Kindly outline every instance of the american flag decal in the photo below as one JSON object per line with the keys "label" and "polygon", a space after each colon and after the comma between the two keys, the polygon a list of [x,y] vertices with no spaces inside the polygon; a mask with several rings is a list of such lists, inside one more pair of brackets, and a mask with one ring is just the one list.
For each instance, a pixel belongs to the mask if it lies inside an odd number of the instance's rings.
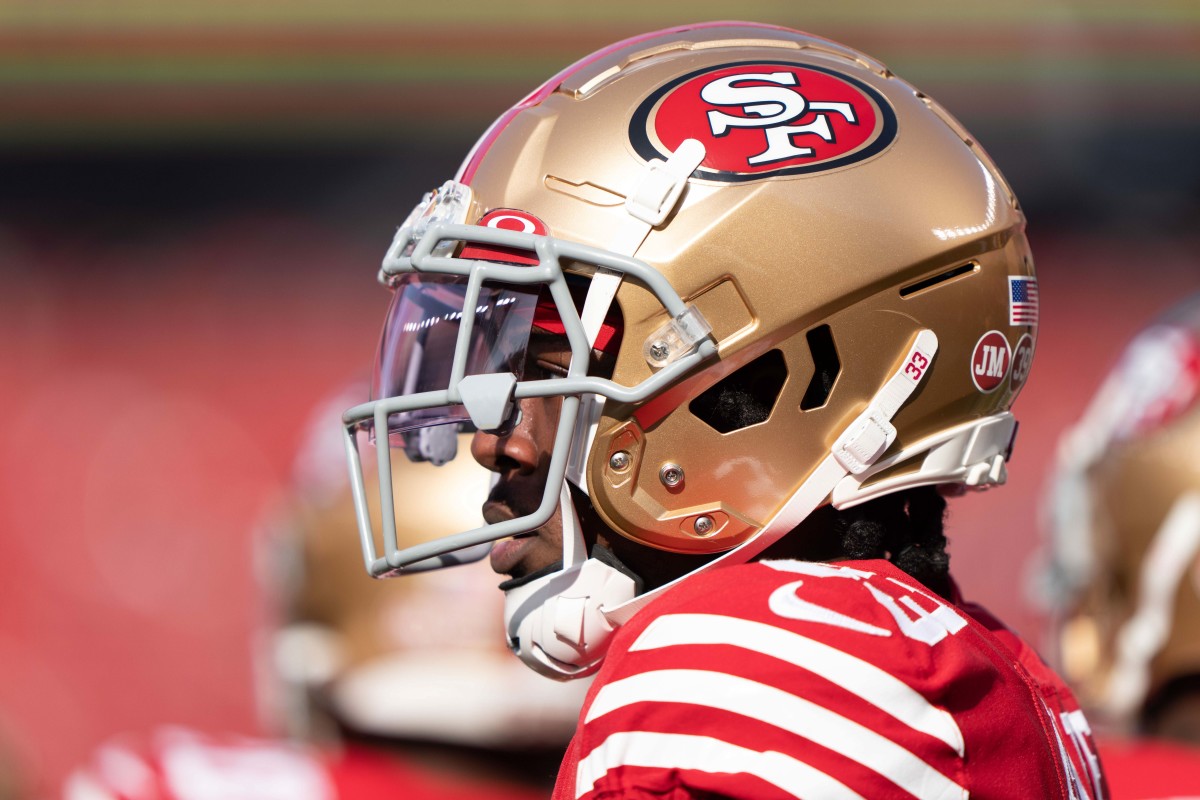
{"label": "american flag decal", "polygon": [[1037,279],[1033,277],[1017,276],[1009,276],[1009,325],[1038,325],[1039,307]]}

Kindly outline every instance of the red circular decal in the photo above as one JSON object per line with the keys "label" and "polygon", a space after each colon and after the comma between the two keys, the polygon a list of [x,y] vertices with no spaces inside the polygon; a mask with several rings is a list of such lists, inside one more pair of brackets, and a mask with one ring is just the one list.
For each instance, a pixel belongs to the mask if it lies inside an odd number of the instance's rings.
{"label": "red circular decal", "polygon": [[884,150],[896,136],[896,116],[878,91],[859,80],[823,67],[785,62],[746,62],[723,65],[691,73],[655,90],[638,108],[630,124],[630,139],[638,153],[646,159],[668,157],[685,139],[697,139],[707,151],[695,177],[729,181],[751,180],[772,176],[820,172],[860,161]]}
{"label": "red circular decal", "polygon": [[[526,212],[514,209],[495,209],[484,215],[476,224],[480,226],[529,234],[546,235],[548,230],[545,224],[537,217]],[[459,254],[459,258],[476,259],[528,265],[535,265],[540,262],[534,252],[510,247],[480,243],[467,243]]]}
{"label": "red circular decal", "polygon": [[1013,351],[1011,371],[1012,373],[1010,387],[1014,392],[1020,389],[1027,379],[1032,363],[1034,348],[1033,337],[1027,332],[1019,340]]}
{"label": "red circular decal", "polygon": [[487,227],[533,234],[545,235],[547,230],[545,224],[538,218],[526,212],[514,209],[495,209],[484,215],[477,224]]}
{"label": "red circular decal", "polygon": [[993,330],[984,334],[975,345],[970,367],[972,381],[979,391],[988,393],[998,388],[1008,373],[1012,359],[1012,353],[1007,338],[999,331]]}

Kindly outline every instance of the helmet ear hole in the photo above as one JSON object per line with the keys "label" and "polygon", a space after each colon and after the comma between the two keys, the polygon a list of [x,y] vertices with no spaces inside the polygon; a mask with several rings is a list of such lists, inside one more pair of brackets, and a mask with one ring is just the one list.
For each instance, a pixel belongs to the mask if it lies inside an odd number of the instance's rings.
{"label": "helmet ear hole", "polygon": [[800,405],[802,411],[808,411],[824,406],[827,402],[840,372],[840,362],[829,325],[820,325],[808,331],[806,335],[814,365],[814,373]]}
{"label": "helmet ear hole", "polygon": [[783,354],[778,350],[771,350],[727,376],[694,399],[688,406],[693,415],[720,433],[728,433],[764,422],[768,419],[786,380],[788,372]]}

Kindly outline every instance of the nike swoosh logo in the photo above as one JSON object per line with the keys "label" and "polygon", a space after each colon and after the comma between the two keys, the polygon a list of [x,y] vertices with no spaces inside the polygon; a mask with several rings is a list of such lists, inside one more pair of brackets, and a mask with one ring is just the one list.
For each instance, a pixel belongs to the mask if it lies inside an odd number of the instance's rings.
{"label": "nike swoosh logo", "polygon": [[778,587],[769,597],[769,607],[772,612],[781,617],[830,625],[870,635],[886,637],[892,635],[890,631],[800,598],[796,592],[805,582],[801,580]]}

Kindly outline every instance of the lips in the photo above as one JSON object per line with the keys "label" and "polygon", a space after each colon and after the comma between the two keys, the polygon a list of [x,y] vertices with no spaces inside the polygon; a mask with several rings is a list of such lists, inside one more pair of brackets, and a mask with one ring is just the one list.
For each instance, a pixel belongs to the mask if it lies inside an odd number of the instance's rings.
{"label": "lips", "polygon": [[[520,565],[533,543],[534,532],[527,532],[494,543],[489,557],[491,567],[495,573],[519,577],[517,573]],[[513,519],[517,516],[507,503],[499,500],[489,499],[482,508],[483,517],[488,524],[495,524]]]}
{"label": "lips", "polygon": [[494,543],[489,556],[491,568],[498,574],[504,574],[513,577],[520,577],[526,570],[518,569],[535,541],[532,534],[522,534],[521,536],[503,540]]}

